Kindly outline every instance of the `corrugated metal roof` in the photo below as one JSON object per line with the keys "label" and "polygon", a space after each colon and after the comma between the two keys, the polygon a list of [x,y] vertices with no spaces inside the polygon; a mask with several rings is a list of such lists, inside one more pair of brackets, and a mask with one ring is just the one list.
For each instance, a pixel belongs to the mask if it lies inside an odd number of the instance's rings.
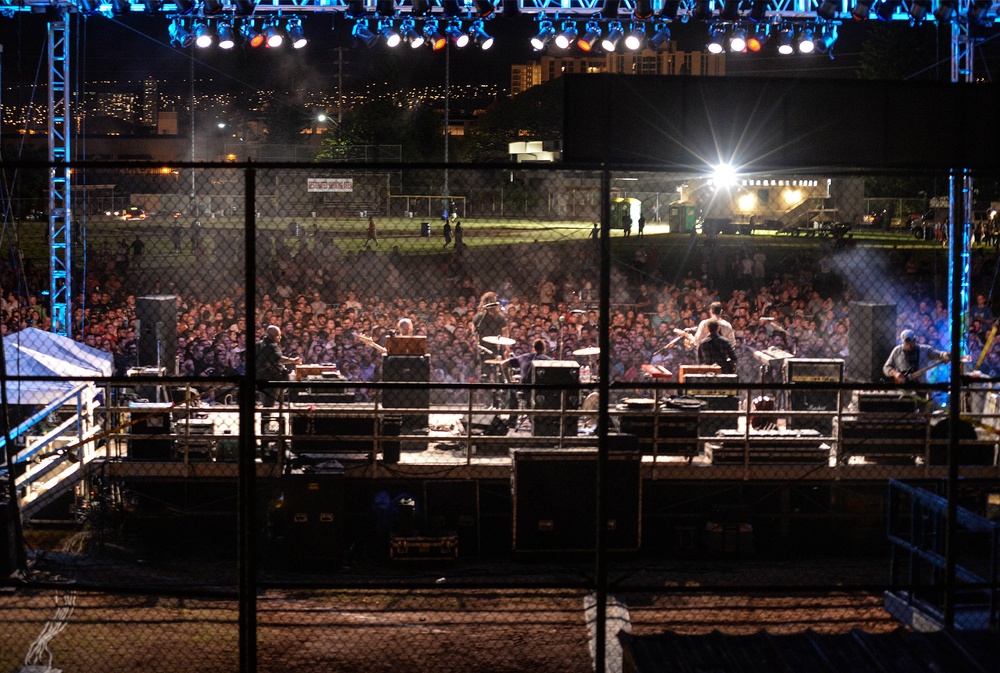
{"label": "corrugated metal roof", "polygon": [[671,632],[643,637],[623,632],[618,635],[623,647],[623,672],[629,673],[1000,673],[1000,635],[991,632],[923,633],[900,628],[888,633],[873,634],[856,629],[844,634],[821,634],[811,630],[792,635],[772,635],[764,631],[751,635],[727,635],[717,631],[702,635],[683,635]]}

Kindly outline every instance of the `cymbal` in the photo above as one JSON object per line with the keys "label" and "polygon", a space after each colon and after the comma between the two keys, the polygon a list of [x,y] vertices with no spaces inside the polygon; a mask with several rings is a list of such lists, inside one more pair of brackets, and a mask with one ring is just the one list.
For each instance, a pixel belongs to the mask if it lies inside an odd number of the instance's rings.
{"label": "cymbal", "polygon": [[491,359],[483,360],[484,364],[491,365],[498,365],[502,364],[503,360],[503,359],[498,358],[495,358]]}
{"label": "cymbal", "polygon": [[573,356],[592,356],[600,354],[600,348],[596,346],[587,347],[573,351]]}
{"label": "cymbal", "polygon": [[488,343],[496,345],[507,345],[507,346],[516,344],[516,340],[507,337],[499,336],[487,336],[482,338],[482,341]]}

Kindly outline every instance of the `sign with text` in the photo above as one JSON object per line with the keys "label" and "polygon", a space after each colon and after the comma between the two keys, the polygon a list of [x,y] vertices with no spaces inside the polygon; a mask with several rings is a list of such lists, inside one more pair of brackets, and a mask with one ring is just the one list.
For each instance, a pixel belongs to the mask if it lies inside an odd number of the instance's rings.
{"label": "sign with text", "polygon": [[307,178],[307,192],[353,192],[353,178]]}

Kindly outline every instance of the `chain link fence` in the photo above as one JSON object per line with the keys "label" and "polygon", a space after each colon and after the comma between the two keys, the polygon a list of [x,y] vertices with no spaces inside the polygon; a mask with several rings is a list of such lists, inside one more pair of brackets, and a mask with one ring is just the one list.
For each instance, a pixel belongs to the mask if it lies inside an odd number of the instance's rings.
{"label": "chain link fence", "polygon": [[[4,387],[3,621],[0,668],[282,670],[293,666],[353,671],[430,670],[623,670],[618,634],[796,632],[888,631],[913,621],[995,629],[998,496],[995,320],[992,312],[999,236],[973,237],[963,259],[944,237],[874,222],[883,205],[864,175],[759,175],[724,185],[697,174],[531,166],[269,165],[173,166],[92,164],[76,169],[71,227],[70,336],[51,333],[49,222],[19,210],[29,197],[14,193],[0,244]],[[970,266],[967,314],[951,308],[949,273],[956,263]],[[23,190],[45,178],[25,168]],[[918,197],[885,199],[906,211]]]}

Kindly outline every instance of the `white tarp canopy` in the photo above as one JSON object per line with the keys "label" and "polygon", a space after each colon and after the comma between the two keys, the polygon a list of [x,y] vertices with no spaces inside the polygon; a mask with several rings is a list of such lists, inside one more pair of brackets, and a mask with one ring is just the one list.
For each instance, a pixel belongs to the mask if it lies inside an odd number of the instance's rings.
{"label": "white tarp canopy", "polygon": [[85,345],[63,336],[33,328],[28,328],[5,336],[3,342],[7,376],[27,376],[52,377],[52,380],[40,381],[3,381],[10,404],[34,405],[45,404],[81,385],[81,380],[58,380],[69,378],[87,378],[111,376],[114,370],[113,356],[109,353]]}

